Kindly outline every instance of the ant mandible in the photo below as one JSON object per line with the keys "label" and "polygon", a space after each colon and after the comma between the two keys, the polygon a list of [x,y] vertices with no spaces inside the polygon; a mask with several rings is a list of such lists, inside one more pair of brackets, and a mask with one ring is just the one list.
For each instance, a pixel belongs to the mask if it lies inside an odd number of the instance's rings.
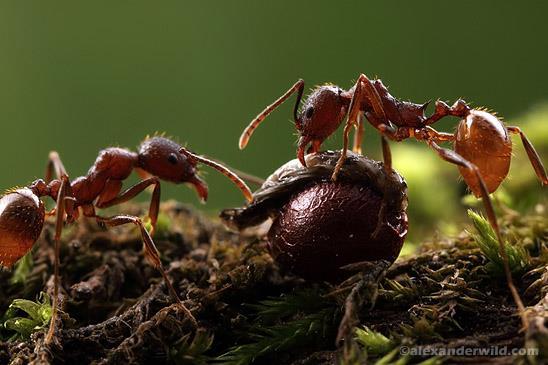
{"label": "ant mandible", "polygon": [[[202,162],[211,166],[232,180],[243,193],[246,199],[251,200],[251,191],[241,179],[227,168],[217,162],[192,154],[170,139],[158,136],[143,140],[137,153],[121,148],[108,148],[101,151],[93,165],[85,176],[79,177],[71,181],[57,152],[50,152],[45,180],[36,180],[26,187],[11,190],[0,198],[0,265],[10,267],[30,250],[39,237],[47,216],[56,216],[54,243],[55,247],[53,311],[49,329],[46,338],[46,343],[51,342],[55,331],[56,320],[58,315],[60,237],[64,222],[73,223],[79,216],[80,212],[86,217],[94,219],[100,224],[111,227],[129,224],[135,224],[140,231],[145,255],[149,261],[161,274],[171,295],[196,327],[198,322],[180,299],[163,268],[158,251],[152,239],[158,216],[160,201],[160,180],[176,183],[188,183],[194,186],[199,197],[205,202],[208,195],[208,186],[197,174],[197,163]],[[119,215],[104,217],[96,214],[96,208],[108,208],[130,200],[146,189],[153,186],[153,190],[148,215],[152,227],[149,233],[140,217],[128,215]],[[123,181],[129,177],[135,169],[144,179],[122,192]],[[47,212],[40,197],[50,197],[57,202],[52,212]],[[52,179],[53,172],[57,178]]]}
{"label": "ant mandible", "polygon": [[[362,73],[352,88],[346,91],[335,85],[326,85],[315,88],[306,100],[300,113],[299,108],[304,88],[304,80],[299,80],[283,95],[259,114],[247,127],[241,135],[239,143],[240,150],[245,148],[253,132],[267,116],[294,93],[297,92],[297,99],[293,112],[296,127],[300,135],[298,143],[297,157],[305,167],[305,149],[311,143],[308,153],[318,152],[324,140],[335,132],[346,116],[347,118],[343,134],[343,148],[332,177],[334,182],[345,161],[348,148],[350,131],[355,126],[353,151],[360,153],[364,130],[363,117],[381,134],[384,166],[387,171],[391,170],[391,155],[387,138],[398,142],[410,138],[423,141],[443,159],[457,166],[465,182],[476,197],[481,197],[485,207],[488,219],[496,234],[504,264],[504,269],[509,288],[520,312],[525,327],[524,307],[513,283],[502,238],[489,194],[495,191],[508,174],[511,159],[512,147],[510,133],[519,134],[529,159],[536,174],[543,185],[548,184],[546,171],[538,154],[531,143],[519,127],[506,125],[494,114],[481,109],[471,108],[464,100],[459,99],[451,106],[439,100],[435,102],[435,112],[427,118],[425,111],[429,103],[417,104],[400,100],[392,96],[380,79],[371,80]],[[453,116],[461,118],[455,134],[439,132],[430,126],[446,116]],[[453,142],[454,150],[440,147],[440,142]],[[381,206],[380,217],[384,213]]]}

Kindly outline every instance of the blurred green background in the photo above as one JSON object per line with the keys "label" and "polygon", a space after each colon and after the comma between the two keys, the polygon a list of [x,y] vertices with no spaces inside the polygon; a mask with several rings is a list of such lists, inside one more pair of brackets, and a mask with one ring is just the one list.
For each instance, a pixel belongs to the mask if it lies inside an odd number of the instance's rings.
{"label": "blurred green background", "polygon": [[[256,114],[288,88],[297,78],[304,78],[308,87],[330,81],[348,89],[360,73],[381,77],[397,97],[418,102],[440,98],[451,102],[461,96],[477,105],[495,109],[508,120],[521,125],[540,147],[541,155],[547,161],[548,109],[537,106],[548,99],[548,21],[548,3],[539,1],[518,4],[498,1],[421,2],[311,1],[232,1],[228,2],[144,1],[0,1],[0,122],[2,127],[0,188],[22,185],[42,176],[48,150],[58,150],[73,178],[85,173],[101,148],[117,145],[133,148],[148,134],[165,131],[198,152],[218,158],[235,167],[263,177],[294,156],[296,136],[290,120],[292,104],[287,102],[260,127],[246,150],[240,153],[236,142],[243,128]],[[407,177],[411,192],[411,226],[428,225],[432,222],[452,221],[465,188],[457,183],[457,169],[439,160],[424,147],[410,141],[394,147],[395,166]],[[515,205],[525,208],[544,194],[535,182],[533,172],[523,160],[523,150],[516,139],[519,172],[512,175],[519,196],[513,196]],[[239,193],[223,178],[205,168],[211,189],[210,202],[203,208],[212,211],[242,203]],[[193,190],[167,184],[163,186],[164,197],[198,204]],[[379,159],[378,134],[368,127],[365,153]],[[340,132],[325,143],[326,148],[338,148],[341,144]],[[457,121],[449,120],[439,124],[441,130],[451,131]],[[523,199],[524,185],[532,198]]]}

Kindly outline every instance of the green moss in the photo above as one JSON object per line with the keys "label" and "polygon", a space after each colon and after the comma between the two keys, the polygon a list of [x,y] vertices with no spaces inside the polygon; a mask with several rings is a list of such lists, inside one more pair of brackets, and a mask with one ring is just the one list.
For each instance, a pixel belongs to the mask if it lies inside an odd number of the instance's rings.
{"label": "green moss", "polygon": [[[473,223],[478,234],[471,234],[474,240],[483,253],[489,258],[490,262],[487,267],[490,272],[500,275],[504,273],[503,259],[500,250],[500,246],[493,229],[487,220],[482,216],[469,209],[468,214]],[[521,245],[512,245],[505,241],[505,249],[509,264],[510,271],[515,274],[523,273],[529,266],[530,259],[526,250]]]}
{"label": "green moss", "polygon": [[12,340],[24,340],[29,339],[31,334],[37,331],[42,330],[48,325],[52,315],[52,307],[48,295],[42,292],[37,302],[24,299],[15,299],[9,307],[2,319],[3,326],[8,333],[15,332],[10,338]]}
{"label": "green moss", "polygon": [[254,321],[247,331],[245,337],[250,338],[250,342],[232,348],[228,351],[215,359],[215,364],[232,365],[244,365],[253,364],[257,360],[280,352],[289,351],[320,343],[333,332],[335,324],[336,307],[331,303],[327,301],[315,290],[296,291],[296,292],[277,298],[272,298],[262,301],[258,304],[249,306],[255,310]]}
{"label": "green moss", "polygon": [[22,258],[15,264],[15,268],[12,276],[10,279],[10,284],[15,285],[21,285],[25,283],[28,277],[31,272],[34,265],[33,256],[33,250],[31,250]]}
{"label": "green moss", "polygon": [[[164,237],[169,234],[172,229],[172,222],[170,217],[166,214],[160,213],[157,220],[155,233],[156,237]],[[142,217],[146,229],[150,232],[152,228],[152,226],[149,216]]]}
{"label": "green moss", "polygon": [[169,359],[173,364],[180,365],[207,365],[211,358],[205,354],[209,349],[213,343],[214,337],[206,331],[200,329],[193,337],[189,334],[184,336],[171,347],[169,351]]}
{"label": "green moss", "polygon": [[334,309],[325,309],[318,312],[306,315],[300,318],[287,322],[267,327],[254,327],[250,333],[250,337],[254,338],[253,342],[234,347],[228,352],[220,356],[216,360],[216,364],[231,365],[246,365],[254,363],[258,359],[266,356],[293,350],[317,344],[319,339],[325,338],[327,334],[333,331],[334,321]]}
{"label": "green moss", "polygon": [[355,334],[357,342],[364,347],[368,354],[379,355],[383,355],[387,353],[394,348],[395,344],[392,340],[380,333],[372,330],[365,326],[362,328],[356,328]]}

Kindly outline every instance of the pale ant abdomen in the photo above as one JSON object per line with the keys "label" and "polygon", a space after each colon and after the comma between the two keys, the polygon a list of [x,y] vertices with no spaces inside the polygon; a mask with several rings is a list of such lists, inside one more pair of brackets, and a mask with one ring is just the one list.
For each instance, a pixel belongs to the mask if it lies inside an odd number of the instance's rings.
{"label": "pale ant abdomen", "polygon": [[[512,142],[504,124],[493,115],[485,111],[479,110],[471,110],[467,116],[459,122],[455,136],[454,146],[454,150],[465,159],[477,167],[484,181],[489,193],[494,192],[506,177],[509,171],[512,152]],[[466,183],[476,197],[481,197],[481,190],[479,184],[474,174],[464,167],[459,166],[459,170]]]}
{"label": "pale ant abdomen", "polygon": [[45,207],[41,200],[37,197],[33,191],[28,188],[23,188],[11,191],[0,198],[0,265],[10,267],[30,250],[40,235],[43,227],[45,216]]}

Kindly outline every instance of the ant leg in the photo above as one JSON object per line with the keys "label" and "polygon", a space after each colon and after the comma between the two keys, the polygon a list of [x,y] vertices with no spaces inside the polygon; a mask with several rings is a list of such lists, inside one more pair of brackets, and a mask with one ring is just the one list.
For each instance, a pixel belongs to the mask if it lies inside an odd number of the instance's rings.
{"label": "ant leg", "polygon": [[427,134],[427,138],[425,139],[429,139],[438,142],[443,142],[454,141],[456,136],[452,133],[439,132],[434,129],[434,128],[428,126],[423,130],[425,130]]}
{"label": "ant leg", "polygon": [[518,309],[524,329],[527,329],[528,323],[525,313],[525,307],[515,286],[513,280],[509,265],[507,253],[505,247],[489,193],[485,183],[477,167],[454,151],[447,149],[441,147],[431,140],[427,140],[426,143],[444,160],[456,165],[467,169],[475,175],[480,187],[482,199],[490,224],[495,232],[499,245],[499,249],[503,264],[508,286]]}
{"label": "ant leg", "polygon": [[298,92],[296,103],[294,107],[293,113],[295,122],[297,122],[297,114],[301,99],[303,94],[304,88],[304,81],[300,78],[291,88],[278,99],[273,103],[265,108],[262,112],[258,114],[256,118],[252,120],[250,124],[245,128],[239,140],[239,147],[241,150],[245,148],[249,141],[254,131],[265,118],[274,110],[286,100],[295,92]]}
{"label": "ant leg", "polygon": [[364,132],[363,115],[363,113],[359,113],[358,120],[357,129],[354,135],[353,152],[358,154],[362,154],[362,144]]}
{"label": "ant leg", "polygon": [[[395,141],[401,141],[401,137],[399,140],[398,137],[398,130],[400,129],[397,129],[393,126],[390,124],[386,124],[381,122],[376,125],[377,130],[381,133],[381,135],[385,136]],[[374,118],[370,117],[370,119],[375,120]],[[408,130],[408,128],[404,128],[404,130]]]}
{"label": "ant leg", "polygon": [[[381,140],[383,155],[383,162],[384,160],[383,166],[386,174],[393,174],[392,165],[392,157],[390,147],[386,136],[381,135]],[[372,237],[375,238],[377,237],[385,223],[385,215],[387,204],[385,200],[382,200],[380,208],[378,214],[378,219],[376,227],[372,234]],[[389,195],[385,192],[384,196]]]}
{"label": "ant leg", "polygon": [[423,141],[428,140],[436,142],[446,142],[455,140],[455,136],[453,133],[439,132],[433,128],[429,126],[425,126],[418,128],[399,128],[395,135],[398,137],[402,137],[406,138],[413,137],[419,141]]}
{"label": "ant leg", "polygon": [[383,135],[381,135],[381,140],[383,156],[384,166],[386,173],[391,173],[392,169],[392,157],[390,147],[387,138]]}
{"label": "ant leg", "polygon": [[526,152],[536,174],[543,185],[548,185],[548,177],[544,166],[539,155],[529,140],[519,127],[513,126],[507,126],[507,130],[515,134],[519,134],[523,145]]}
{"label": "ant leg", "polygon": [[194,162],[199,162],[209,166],[213,168],[221,173],[231,180],[241,191],[248,202],[253,202],[253,195],[250,189],[244,181],[236,174],[221,164],[215,161],[191,152],[183,147],[178,151]]}
{"label": "ant leg", "polygon": [[65,212],[65,206],[66,202],[65,199],[67,191],[67,186],[70,186],[69,178],[64,174],[61,178],[61,185],[58,194],[56,204],[56,218],[54,242],[54,291],[52,307],[52,312],[49,329],[45,338],[45,343],[48,344],[53,340],[57,323],[59,300],[59,287],[60,245],[60,240],[63,227]]}
{"label": "ant leg", "polygon": [[56,178],[60,178],[64,175],[68,175],[64,166],[60,158],[58,153],[56,151],[52,151],[49,153],[45,176],[45,180],[46,184],[51,182],[53,173],[55,171]]}
{"label": "ant leg", "polygon": [[110,227],[113,227],[128,224],[134,224],[140,229],[141,237],[143,242],[145,255],[149,261],[161,274],[169,291],[173,298],[189,318],[194,326],[198,328],[198,324],[195,318],[187,307],[183,304],[176,291],[169,279],[162,265],[158,251],[152,239],[140,218],[133,216],[125,215],[121,215],[110,217],[102,217],[96,215],[94,218],[100,223],[102,223]]}
{"label": "ant leg", "polygon": [[[65,178],[68,180],[68,174],[60,158],[58,153],[56,151],[52,151],[49,153],[45,176],[45,183],[48,184],[52,181],[53,175],[54,171],[56,178],[61,180]],[[65,196],[70,197],[65,203],[65,212],[67,215],[67,220],[69,223],[74,221],[74,220],[77,215],[77,211],[74,207],[75,203],[72,197],[72,192],[71,186],[69,181],[66,185]],[[49,216],[52,216],[55,212],[55,208],[50,212]]]}
{"label": "ant leg", "polygon": [[[336,339],[336,345],[340,345],[343,341],[347,342],[353,337],[355,328],[359,321],[359,313],[363,310],[366,303],[369,303],[371,310],[374,306],[378,293],[378,288],[379,284],[384,278],[388,269],[392,264],[386,260],[377,260],[370,262],[361,262],[348,265],[342,268],[351,271],[358,270],[357,274],[351,277],[340,285],[345,289],[351,288],[350,292],[345,299],[344,308],[344,315],[340,322]],[[327,295],[335,294],[334,292]],[[350,285],[346,286],[347,282]]]}
{"label": "ant leg", "polygon": [[142,181],[131,187],[113,199],[104,202],[101,195],[96,205],[99,209],[111,207],[128,201],[132,199],[149,187],[149,186],[154,185],[152,196],[149,207],[148,215],[152,227],[149,235],[154,236],[154,234],[158,217],[160,204],[160,197],[161,191],[160,180],[156,177],[152,177]]}
{"label": "ant leg", "polygon": [[363,112],[362,107],[363,101],[368,101],[376,115],[382,120],[386,120],[386,116],[382,104],[382,100],[379,95],[372,82],[362,73],[357,80],[352,98],[350,104],[346,122],[343,134],[343,148],[339,159],[332,175],[332,180],[336,181],[338,174],[344,163],[347,154],[349,134],[352,126],[358,125],[358,120],[359,114]]}
{"label": "ant leg", "polygon": [[336,181],[339,173],[346,159],[347,152],[349,141],[349,136],[350,130],[352,127],[352,125],[347,123],[344,128],[343,135],[343,147],[341,151],[341,154],[338,160],[331,178],[334,181]]}

